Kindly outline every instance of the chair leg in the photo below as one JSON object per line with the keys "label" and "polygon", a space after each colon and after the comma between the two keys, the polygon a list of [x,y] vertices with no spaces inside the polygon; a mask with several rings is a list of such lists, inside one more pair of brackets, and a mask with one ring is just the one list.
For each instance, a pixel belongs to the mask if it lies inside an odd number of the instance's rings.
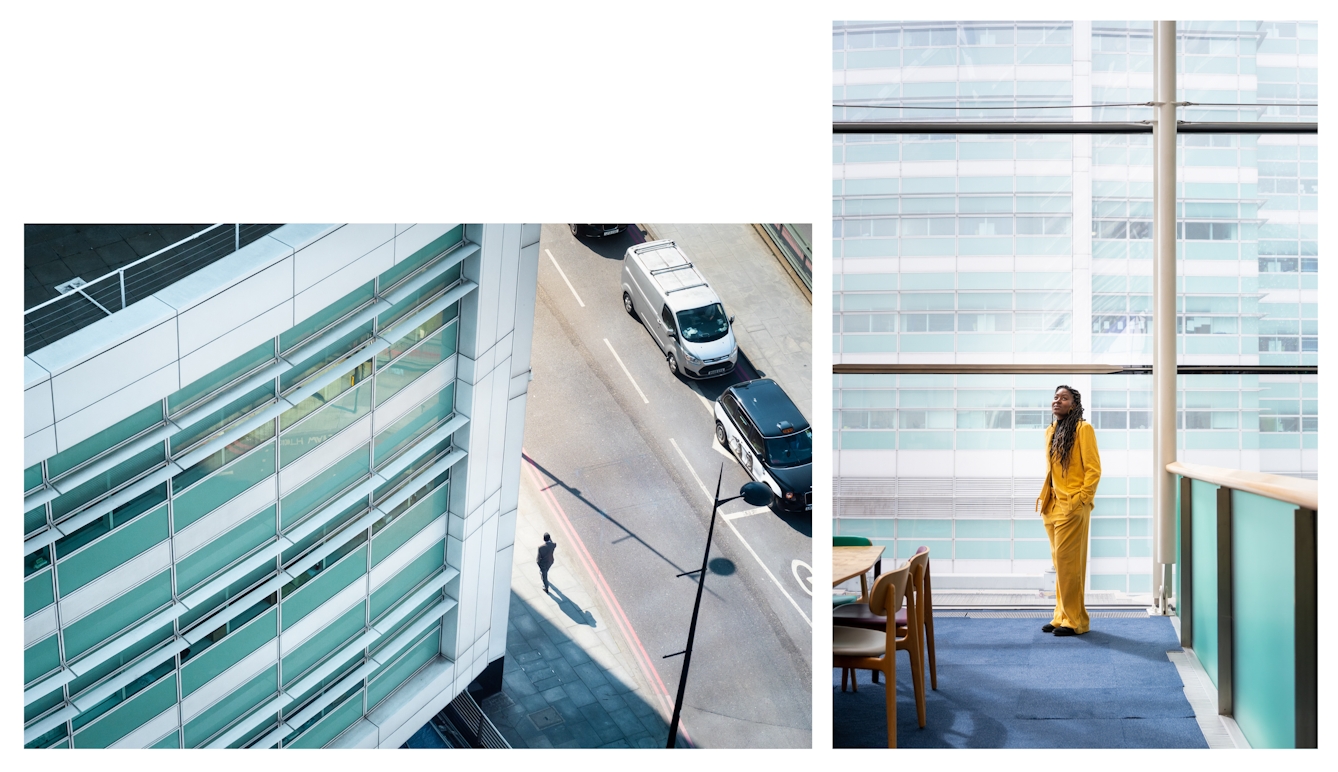
{"label": "chair leg", "polygon": [[847,677],[850,672],[848,668],[843,667],[841,675],[841,691],[845,692],[847,688]]}
{"label": "chair leg", "polygon": [[857,671],[854,667],[849,669],[852,692],[858,692],[857,683]]}
{"label": "chair leg", "polygon": [[885,672],[887,676],[887,685],[885,692],[888,740],[888,748],[897,748],[897,722],[896,711],[897,707],[896,690],[896,663],[895,648],[885,654],[884,659]]}
{"label": "chair leg", "polygon": [[879,683],[879,671],[873,669],[871,677],[873,683]]}
{"label": "chair leg", "polygon": [[914,628],[918,626],[908,626],[912,631],[912,647],[909,652],[912,669],[912,679],[916,705],[918,725],[923,729],[926,725],[926,702],[923,663],[919,631]]}
{"label": "chair leg", "polygon": [[926,637],[931,687],[933,690],[937,690],[936,665],[936,654],[935,650],[932,611],[926,610],[926,617],[925,631]]}

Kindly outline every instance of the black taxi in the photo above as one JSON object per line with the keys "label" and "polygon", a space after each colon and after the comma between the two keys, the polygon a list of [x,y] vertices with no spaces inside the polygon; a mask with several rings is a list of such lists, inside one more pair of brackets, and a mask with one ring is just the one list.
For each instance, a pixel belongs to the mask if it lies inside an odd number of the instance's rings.
{"label": "black taxi", "polygon": [[716,439],[731,452],[754,480],[765,483],[772,491],[772,507],[789,512],[812,512],[812,428],[798,408],[776,382],[770,379],[757,379],[729,386],[714,405]]}

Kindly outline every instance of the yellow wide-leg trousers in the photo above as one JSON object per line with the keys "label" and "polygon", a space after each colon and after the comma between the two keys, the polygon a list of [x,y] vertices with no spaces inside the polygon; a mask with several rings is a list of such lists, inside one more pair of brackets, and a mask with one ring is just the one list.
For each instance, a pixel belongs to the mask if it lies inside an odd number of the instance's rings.
{"label": "yellow wide-leg trousers", "polygon": [[1053,565],[1056,570],[1056,604],[1051,625],[1069,627],[1081,634],[1090,630],[1090,620],[1085,605],[1085,582],[1091,507],[1086,505],[1070,513],[1042,516],[1051,547]]}

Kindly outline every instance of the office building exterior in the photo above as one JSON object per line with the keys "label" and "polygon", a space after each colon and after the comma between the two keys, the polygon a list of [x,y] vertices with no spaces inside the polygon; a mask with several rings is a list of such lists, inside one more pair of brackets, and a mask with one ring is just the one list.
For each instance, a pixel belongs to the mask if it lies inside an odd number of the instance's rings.
{"label": "office building exterior", "polygon": [[537,271],[539,225],[288,225],[25,356],[24,679],[26,747],[397,747],[504,653]]}
{"label": "office building exterior", "polygon": [[[934,550],[936,588],[955,586],[1036,591],[1051,554],[1033,505],[1044,477],[1043,437],[1054,387],[1064,382],[1079,389],[1097,434],[1105,469],[1093,512],[1089,588],[1110,600],[1147,600],[1153,591],[1151,374],[1080,373],[1091,365],[1148,366],[1152,364],[1152,135],[1147,133],[950,133],[940,128],[922,133],[835,135],[833,150],[833,352],[836,365],[924,366],[921,373],[834,375],[835,533],[869,536],[903,559],[923,543]],[[1179,375],[1179,459],[1208,465],[1314,478],[1318,471],[1318,382],[1312,371],[1318,356],[1318,135],[1246,133],[1180,134],[1177,154],[1178,362],[1228,372]],[[833,26],[833,121],[1133,122],[1153,119],[1152,23],[1120,21],[849,22]],[[1180,22],[1177,39],[1180,119],[1195,122],[1316,120],[1318,25],[1312,22]],[[1069,376],[986,372],[1020,365],[1075,366]],[[933,366],[975,366],[986,373],[934,373]]]}

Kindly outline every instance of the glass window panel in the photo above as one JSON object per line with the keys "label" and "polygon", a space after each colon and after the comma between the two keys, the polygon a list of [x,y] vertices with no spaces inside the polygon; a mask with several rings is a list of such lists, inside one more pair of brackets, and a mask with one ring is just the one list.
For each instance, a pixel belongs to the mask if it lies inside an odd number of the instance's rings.
{"label": "glass window panel", "polygon": [[375,457],[378,468],[391,460],[417,438],[426,433],[447,419],[454,412],[453,403],[454,383],[452,383],[398,420],[375,437]]}
{"label": "glass window panel", "polygon": [[363,694],[360,690],[337,704],[333,704],[322,711],[323,716],[319,722],[309,729],[305,729],[303,734],[292,739],[285,738],[284,747],[301,748],[321,748],[334,739],[362,717],[363,705]]}
{"label": "glass window panel", "polygon": [[174,496],[173,527],[179,531],[269,476],[275,474],[274,461],[275,444],[273,440],[201,481],[185,492]]}
{"label": "glass window panel", "polygon": [[392,692],[401,686],[424,665],[436,657],[439,647],[440,625],[433,627],[417,639],[397,661],[381,669],[372,679],[368,688],[368,708],[373,707]]}
{"label": "glass window panel", "polygon": [[292,408],[284,411],[280,416],[280,431],[285,431],[303,418],[324,406],[346,391],[370,377],[372,373],[373,360],[367,359],[344,375],[336,379],[302,401]]}
{"label": "glass window panel", "polygon": [[284,688],[288,688],[303,675],[364,630],[366,611],[364,604],[360,603],[347,611],[282,659],[283,679]]}
{"label": "glass window panel", "polygon": [[66,658],[71,659],[80,655],[165,606],[172,601],[171,571],[164,571],[91,613],[64,627],[63,637]]}
{"label": "glass window panel", "polygon": [[377,564],[447,511],[449,492],[449,486],[441,485],[397,518],[386,517],[373,526],[374,536],[372,542],[372,565]]}
{"label": "glass window panel", "polygon": [[378,279],[380,288],[383,293],[405,280],[419,270],[432,263],[446,251],[463,241],[463,225],[459,225],[431,242],[380,275]]}
{"label": "glass window panel", "polygon": [[191,650],[184,655],[187,660],[181,667],[183,697],[189,695],[277,636],[277,610],[257,603],[256,608],[260,613],[241,622],[234,620],[231,624],[220,627],[207,636],[207,645],[203,651]]}
{"label": "glass window panel", "polygon": [[401,571],[372,593],[371,604],[371,617],[374,623],[429,577],[435,574],[445,566],[444,541],[440,541],[430,547],[407,565]]}
{"label": "glass window panel", "polygon": [[[133,509],[123,514],[119,509],[56,544],[61,595],[66,596],[170,537],[167,508],[161,505],[141,518]],[[86,549],[73,553],[74,549],[108,532],[112,533]],[[150,502],[163,500],[162,492],[155,492]],[[71,543],[62,545],[66,539]]]}
{"label": "glass window panel", "polygon": [[[96,457],[161,424],[163,419],[161,401],[149,406],[61,452],[47,459],[48,474],[54,479]],[[40,464],[27,470],[37,469],[36,483],[41,484]],[[25,472],[25,488],[35,487]]]}
{"label": "glass window panel", "polygon": [[207,579],[236,563],[273,539],[277,533],[275,506],[271,505],[230,530],[206,546],[178,560],[176,566],[176,577],[178,593],[186,593]]}
{"label": "glass window panel", "polygon": [[277,681],[278,667],[274,665],[231,692],[185,725],[183,731],[185,746],[191,748],[200,747],[235,721],[268,699],[278,691]]}
{"label": "glass window panel", "polygon": [[24,617],[29,616],[54,602],[54,591],[52,585],[52,576],[50,571],[45,571],[38,575],[27,578],[24,582]]}
{"label": "glass window panel", "polygon": [[281,352],[286,354],[292,349],[368,305],[375,299],[374,282],[370,281],[280,335],[279,344]]}
{"label": "glass window panel", "polygon": [[455,267],[432,279],[395,305],[391,309],[380,314],[377,321],[380,329],[388,329],[409,316],[422,306],[442,293],[459,279],[459,266]]}
{"label": "glass window panel", "polygon": [[233,424],[263,407],[275,401],[273,382],[266,382],[242,396],[202,417],[186,428],[171,437],[171,451],[174,456],[189,448],[220,436]]}
{"label": "glass window panel", "polygon": [[138,478],[165,463],[163,444],[156,444],[113,467],[105,471],[53,500],[50,505],[53,519],[58,520],[68,514]]}
{"label": "glass window panel", "polygon": [[96,722],[74,735],[73,742],[75,748],[105,748],[166,710],[177,700],[176,674],[168,674],[157,683]]}
{"label": "glass window panel", "polygon": [[170,415],[176,415],[210,395],[251,374],[275,360],[274,340],[270,338],[246,353],[195,381],[168,397],[168,411]]}
{"label": "glass window panel", "polygon": [[320,372],[352,355],[356,351],[373,338],[373,323],[369,321],[329,344],[282,374],[280,378],[280,390],[285,393],[306,381]]}
{"label": "glass window panel", "polygon": [[282,499],[282,527],[286,529],[291,527],[320,506],[370,475],[370,443],[362,446],[323,471]]}
{"label": "glass window panel", "polygon": [[456,351],[457,324],[452,323],[392,362],[388,362],[377,374],[377,399],[378,405],[383,403],[413,381],[442,362]]}
{"label": "glass window panel", "polygon": [[282,600],[283,619],[282,626],[286,630],[320,605],[331,598],[367,572],[367,549],[365,545],[324,570],[317,567],[308,570],[308,574],[314,576]]}
{"label": "glass window panel", "polygon": [[181,473],[172,478],[173,491],[183,491],[194,483],[271,439],[274,435],[274,423],[271,419],[247,434],[207,457]]}
{"label": "glass window panel", "polygon": [[372,390],[370,381],[362,384],[345,393],[283,434],[280,441],[280,466],[284,467],[368,414],[371,410]]}

